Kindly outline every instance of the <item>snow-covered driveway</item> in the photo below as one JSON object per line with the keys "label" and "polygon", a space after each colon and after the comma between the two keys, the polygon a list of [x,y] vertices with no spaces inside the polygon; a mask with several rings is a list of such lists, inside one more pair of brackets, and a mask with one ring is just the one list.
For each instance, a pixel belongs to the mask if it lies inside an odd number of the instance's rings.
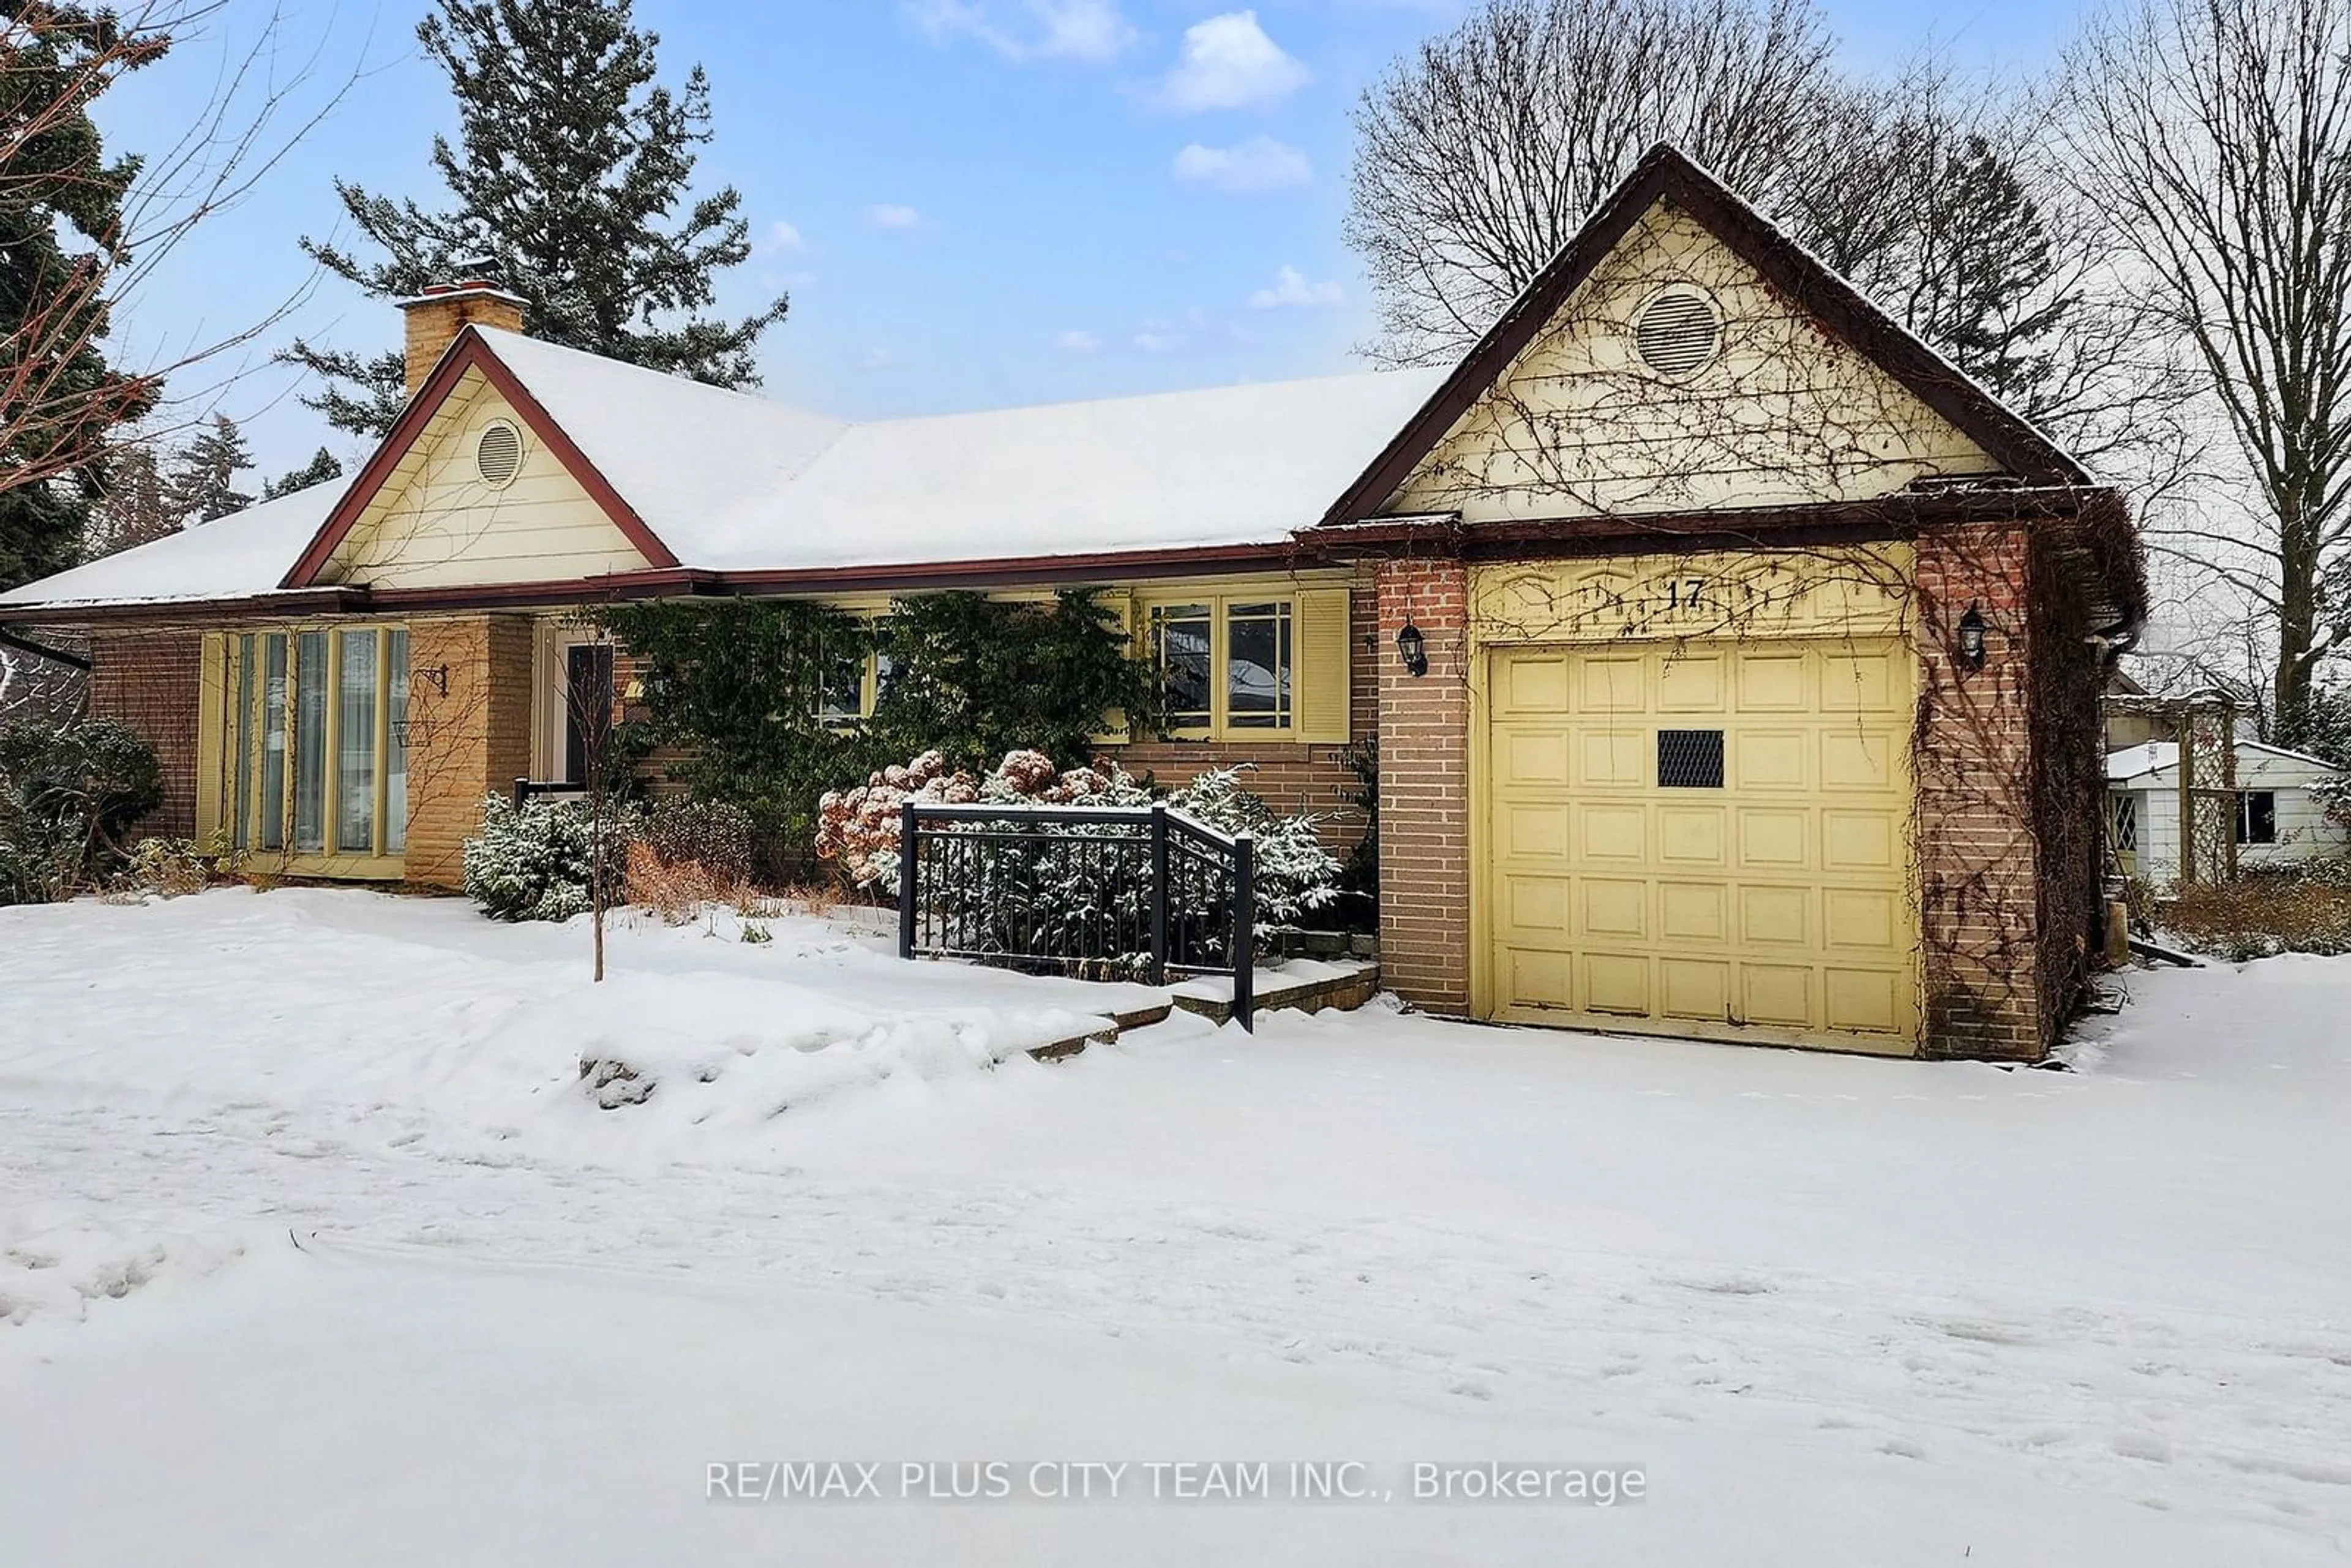
{"label": "snow-covered driveway", "polygon": [[[1385,1013],[1268,1018],[1256,1039],[1182,1019],[1057,1068],[998,1058],[1094,1006],[1087,988],[896,961],[817,922],[781,921],[766,948],[658,929],[622,932],[606,992],[584,985],[582,933],[490,928],[460,905],[284,892],[0,914],[0,1536],[29,1562],[1332,1561],[2152,1563],[2340,1563],[2351,1539],[2351,961],[2297,960],[2132,978],[2132,1008],[2095,1030],[2074,1074],[1908,1063],[1460,1027]],[[1641,1466],[1651,1495],[1637,1505],[1212,1502],[1119,1502],[727,1504],[705,1499],[712,1462],[816,1458],[873,1460],[1362,1460],[1392,1490],[1419,1460]],[[642,1106],[597,1110],[574,1079],[583,1036],[683,1069]]]}

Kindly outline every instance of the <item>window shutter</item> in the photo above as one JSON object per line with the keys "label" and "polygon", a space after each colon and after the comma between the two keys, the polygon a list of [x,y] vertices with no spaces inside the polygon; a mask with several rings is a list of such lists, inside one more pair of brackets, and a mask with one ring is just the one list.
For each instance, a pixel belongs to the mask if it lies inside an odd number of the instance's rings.
{"label": "window shutter", "polygon": [[228,659],[228,639],[224,632],[206,632],[202,637],[199,675],[194,815],[195,841],[200,850],[211,851],[225,835],[225,800],[231,786],[226,757]]}
{"label": "window shutter", "polygon": [[[1124,635],[1131,653],[1139,656],[1147,652],[1141,642],[1138,631],[1134,597],[1130,591],[1105,590],[1097,592],[1097,603],[1113,617]],[[1131,728],[1123,710],[1113,710],[1105,716],[1106,728],[1090,737],[1097,746],[1124,746],[1132,740]]]}
{"label": "window shutter", "polygon": [[1295,660],[1296,711],[1299,739],[1309,744],[1345,745],[1351,738],[1351,660],[1350,590],[1340,588],[1301,590],[1295,598]]}

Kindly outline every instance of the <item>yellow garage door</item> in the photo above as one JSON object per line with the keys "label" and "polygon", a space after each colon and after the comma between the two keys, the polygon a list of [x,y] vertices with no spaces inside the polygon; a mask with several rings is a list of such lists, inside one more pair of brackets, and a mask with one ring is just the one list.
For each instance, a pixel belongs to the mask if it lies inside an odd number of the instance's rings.
{"label": "yellow garage door", "polygon": [[1910,873],[1911,789],[1907,763],[1914,685],[1905,645],[1886,639],[1503,649],[1489,655],[1482,836],[1488,949],[1479,985],[1481,1011],[1499,1019],[1907,1053],[1917,1038],[1917,921]]}

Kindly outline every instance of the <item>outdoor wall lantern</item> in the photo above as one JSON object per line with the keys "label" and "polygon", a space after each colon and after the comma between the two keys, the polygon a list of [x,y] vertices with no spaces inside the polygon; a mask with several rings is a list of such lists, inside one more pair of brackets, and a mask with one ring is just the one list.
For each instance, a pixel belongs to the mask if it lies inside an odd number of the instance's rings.
{"label": "outdoor wall lantern", "polygon": [[1971,603],[1959,623],[1957,654],[1960,663],[1971,670],[1980,670],[1985,664],[1987,653],[1986,624],[1976,604]]}
{"label": "outdoor wall lantern", "polygon": [[435,667],[416,669],[414,673],[418,680],[433,685],[440,696],[445,698],[448,693],[448,668],[445,664]]}
{"label": "outdoor wall lantern", "polygon": [[1396,635],[1396,644],[1402,664],[1410,675],[1416,677],[1425,675],[1429,668],[1424,635],[1416,626],[1408,622]]}

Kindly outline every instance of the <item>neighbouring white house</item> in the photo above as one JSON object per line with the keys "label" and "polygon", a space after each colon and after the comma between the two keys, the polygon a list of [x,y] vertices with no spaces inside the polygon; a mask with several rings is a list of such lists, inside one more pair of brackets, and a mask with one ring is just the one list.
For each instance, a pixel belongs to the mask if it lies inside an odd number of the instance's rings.
{"label": "neighbouring white house", "polygon": [[[2235,744],[2235,834],[2241,870],[2351,855],[2351,829],[2329,820],[2325,802],[2312,792],[2312,786],[2341,776],[2342,771],[2316,757],[2241,738]],[[2110,838],[2125,873],[2160,883],[2175,880],[2179,873],[2180,813],[2177,743],[2154,741],[2110,751],[2106,764]]]}

